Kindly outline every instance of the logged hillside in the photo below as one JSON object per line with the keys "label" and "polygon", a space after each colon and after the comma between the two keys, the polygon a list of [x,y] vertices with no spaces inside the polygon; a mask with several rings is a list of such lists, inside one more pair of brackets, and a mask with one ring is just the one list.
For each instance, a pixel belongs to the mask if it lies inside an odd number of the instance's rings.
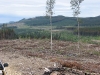
{"label": "logged hillside", "polygon": [[54,63],[58,64],[57,67],[61,67],[62,69],[61,64],[65,69],[57,72],[61,72],[63,74],[59,74],[59,75],[100,75],[100,45],[96,44],[94,44],[80,43],[80,51],[81,53],[79,55],[79,50],[77,50],[77,43],[73,42],[65,41],[61,41],[53,40],[53,50],[50,50],[50,40],[44,39],[46,40],[39,40],[35,39],[29,40],[15,39],[17,40],[0,40],[0,58],[5,64],[6,62],[10,65],[6,68],[7,75],[58,75],[58,74],[43,74],[44,73],[44,69],[45,67],[49,68],[49,67],[53,68]]}
{"label": "logged hillside", "polygon": [[[41,16],[38,17],[26,19],[25,18],[15,23],[10,24],[11,27],[11,25],[18,26],[16,25],[20,26],[18,25],[23,24],[27,26],[49,26],[50,25],[49,22],[49,17]],[[59,16],[53,16],[52,19],[53,26],[77,26],[77,21],[75,17],[71,17]],[[98,17],[94,17],[80,18],[82,17],[79,18],[80,22],[80,26],[100,26],[100,16],[96,16]]]}
{"label": "logged hillside", "polygon": [[[76,18],[72,17],[56,16],[52,18],[53,22],[52,22],[54,26],[53,27],[53,48],[51,51],[50,46],[50,31],[49,18],[45,17],[39,17],[27,19],[23,19],[15,23],[5,24],[2,25],[0,29],[0,35],[2,40],[0,40],[0,58],[3,62],[7,62],[9,63],[9,67],[6,70],[8,75],[45,75],[44,72],[44,68],[47,67],[54,67],[55,69],[54,63],[58,64],[56,67],[64,68],[64,70],[60,72],[61,71],[58,71],[59,75],[100,75],[100,31],[100,24],[99,19],[100,21],[100,16],[96,17],[84,18],[80,18],[81,27],[80,28],[80,38],[79,45],[80,47],[78,49],[78,45],[77,41],[79,40],[77,37],[77,28],[75,27],[77,24]],[[12,38],[13,34],[15,36],[16,33],[17,37],[18,38],[14,37]],[[52,71],[52,73],[48,75],[54,75]],[[59,28],[61,25],[62,29]],[[9,38],[7,37],[11,37],[11,39]],[[11,34],[11,35],[9,34],[10,32]],[[88,27],[83,27],[86,26]],[[58,26],[58,31],[57,29]]]}

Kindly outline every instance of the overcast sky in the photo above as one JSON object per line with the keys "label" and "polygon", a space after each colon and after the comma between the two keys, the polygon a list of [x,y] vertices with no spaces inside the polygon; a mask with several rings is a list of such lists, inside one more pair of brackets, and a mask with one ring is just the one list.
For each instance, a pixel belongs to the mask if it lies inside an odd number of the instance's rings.
{"label": "overcast sky", "polygon": [[[3,23],[11,21],[17,21],[23,18],[32,18],[38,16],[45,16],[46,12],[45,14],[46,8],[46,1],[48,0],[0,0],[0,23]],[[78,16],[83,17],[90,17],[99,16],[100,14],[100,0],[84,0],[81,5],[80,8],[81,14]],[[72,12],[70,5],[71,6],[70,4],[70,0],[56,0],[55,7],[53,11],[54,11],[54,16],[61,15],[71,17],[72,15],[73,17]]]}

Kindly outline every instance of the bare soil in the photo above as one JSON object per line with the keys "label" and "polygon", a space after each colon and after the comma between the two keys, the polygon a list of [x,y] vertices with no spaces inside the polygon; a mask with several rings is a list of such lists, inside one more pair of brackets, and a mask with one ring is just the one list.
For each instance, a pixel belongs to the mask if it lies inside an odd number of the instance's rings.
{"label": "bare soil", "polygon": [[[80,47],[78,50],[77,46],[77,42],[63,41],[61,41],[53,40],[53,49],[51,52],[50,45],[50,40],[47,39],[43,40],[38,40],[34,39],[30,40],[24,39],[18,39],[16,40],[0,40],[0,59],[1,61],[9,63],[9,67],[6,68],[6,71],[8,75],[43,75],[45,66],[46,67],[53,67],[54,63],[54,62],[59,63],[61,64],[59,65],[63,65],[67,67],[68,70],[68,68],[73,69],[75,69],[75,72],[66,70],[66,75],[85,75],[85,73],[93,73],[90,75],[100,75],[100,45],[96,44],[94,44],[80,43]],[[80,74],[74,73],[78,71],[78,70],[83,72]]]}

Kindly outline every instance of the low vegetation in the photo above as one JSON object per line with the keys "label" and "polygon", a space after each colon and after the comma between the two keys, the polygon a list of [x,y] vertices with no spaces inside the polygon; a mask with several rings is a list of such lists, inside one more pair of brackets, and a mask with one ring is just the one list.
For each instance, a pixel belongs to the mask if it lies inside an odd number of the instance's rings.
{"label": "low vegetation", "polygon": [[[0,39],[16,39],[20,38],[27,39],[50,39],[50,32],[49,28],[47,31],[46,29],[48,28],[44,26],[44,28],[42,29],[32,29],[20,28],[10,27],[12,28],[8,27],[2,27],[0,30]],[[63,27],[56,29],[56,27],[54,27],[53,32],[53,40],[59,40],[68,41],[77,42],[78,40],[77,32],[77,28],[75,27],[64,27],[63,25]],[[82,27],[84,26],[80,27],[80,33],[79,31],[80,35],[80,38],[79,38],[81,42],[92,43],[92,44],[94,43],[99,45],[100,43],[100,42],[94,41],[95,40],[100,40],[100,27]]]}

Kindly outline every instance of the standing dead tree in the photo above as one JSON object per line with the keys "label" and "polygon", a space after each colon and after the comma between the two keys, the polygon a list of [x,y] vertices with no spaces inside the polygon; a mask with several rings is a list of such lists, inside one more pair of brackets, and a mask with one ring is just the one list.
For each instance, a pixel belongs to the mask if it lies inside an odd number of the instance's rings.
{"label": "standing dead tree", "polygon": [[47,0],[46,3],[46,16],[49,16],[50,18],[51,31],[51,51],[52,49],[52,20],[53,10],[55,2],[55,0]]}

